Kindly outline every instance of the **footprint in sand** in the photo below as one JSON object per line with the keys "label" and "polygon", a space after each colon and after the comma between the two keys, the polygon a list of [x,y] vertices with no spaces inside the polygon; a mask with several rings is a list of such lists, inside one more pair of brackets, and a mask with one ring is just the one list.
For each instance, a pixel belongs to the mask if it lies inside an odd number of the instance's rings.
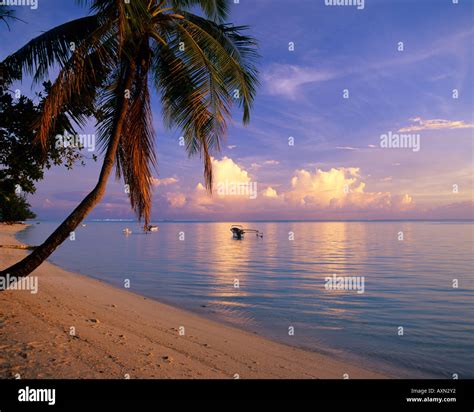
{"label": "footprint in sand", "polygon": [[171,363],[175,360],[170,356],[163,356],[162,359],[167,363]]}
{"label": "footprint in sand", "polygon": [[95,318],[90,318],[92,319],[88,319],[87,322],[92,323],[93,328],[98,326],[100,322],[99,320]]}

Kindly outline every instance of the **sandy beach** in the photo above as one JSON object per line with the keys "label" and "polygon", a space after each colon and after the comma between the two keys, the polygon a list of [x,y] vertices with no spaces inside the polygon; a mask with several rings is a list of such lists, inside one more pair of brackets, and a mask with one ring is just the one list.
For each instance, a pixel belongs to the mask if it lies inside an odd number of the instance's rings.
{"label": "sandy beach", "polygon": [[[329,378],[342,379],[345,373],[351,378],[383,378],[384,376],[322,355],[277,343],[251,333],[217,323],[183,310],[111,286],[95,279],[66,271],[46,261],[33,273],[38,278],[38,293],[34,294],[27,290],[9,290],[0,292],[0,378],[14,378],[18,373],[21,378],[211,378],[257,378]],[[0,267],[4,268],[17,261],[28,252],[19,248],[0,247]],[[20,246],[14,235],[25,225],[0,225],[0,245]]]}

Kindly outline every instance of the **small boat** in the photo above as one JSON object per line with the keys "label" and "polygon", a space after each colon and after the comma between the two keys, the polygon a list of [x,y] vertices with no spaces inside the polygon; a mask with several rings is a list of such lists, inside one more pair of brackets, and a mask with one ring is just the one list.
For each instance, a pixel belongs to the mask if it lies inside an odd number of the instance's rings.
{"label": "small boat", "polygon": [[159,229],[159,227],[155,225],[149,225],[145,227],[145,231],[148,232],[157,232]]}
{"label": "small boat", "polygon": [[87,225],[86,224],[82,224],[82,227],[86,227]]}
{"label": "small boat", "polygon": [[127,226],[122,232],[126,235],[130,235],[132,232]]}
{"label": "small boat", "polygon": [[257,237],[263,238],[263,233],[257,230],[253,229],[246,229],[242,227],[244,226],[238,225],[232,225],[230,229],[233,235],[233,238],[236,239],[240,240],[242,239],[244,234],[247,233],[255,233]]}
{"label": "small boat", "polygon": [[238,225],[233,225],[230,229],[233,235],[233,238],[236,239],[242,239],[244,232],[244,230],[242,226]]}

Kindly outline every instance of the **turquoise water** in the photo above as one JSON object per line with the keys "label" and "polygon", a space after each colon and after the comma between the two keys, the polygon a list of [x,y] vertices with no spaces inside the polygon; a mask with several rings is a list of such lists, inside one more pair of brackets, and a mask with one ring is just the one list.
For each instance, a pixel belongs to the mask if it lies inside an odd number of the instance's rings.
{"label": "turquoise water", "polygon": [[[420,377],[451,378],[455,373],[461,378],[474,378],[474,324],[473,223],[431,222],[255,222],[242,224],[265,232],[263,239],[250,235],[241,241],[232,239],[228,223],[158,223],[160,230],[145,236],[136,223],[112,222],[88,222],[86,227],[77,228],[75,241],[68,240],[56,251],[51,261],[68,269],[90,275],[120,287],[124,287],[124,279],[131,279],[130,290],[286,343],[350,360],[395,377],[416,378]],[[364,294],[353,290],[326,290],[324,278],[334,275],[364,277]],[[25,243],[40,244],[58,223],[43,222],[25,229],[18,238]],[[127,226],[134,230],[130,236],[122,235],[122,229]],[[453,288],[453,279],[458,279],[458,288]],[[289,327],[294,327],[294,335],[289,335]],[[405,240],[397,240],[401,231]],[[399,326],[403,327],[403,336],[399,335]]]}

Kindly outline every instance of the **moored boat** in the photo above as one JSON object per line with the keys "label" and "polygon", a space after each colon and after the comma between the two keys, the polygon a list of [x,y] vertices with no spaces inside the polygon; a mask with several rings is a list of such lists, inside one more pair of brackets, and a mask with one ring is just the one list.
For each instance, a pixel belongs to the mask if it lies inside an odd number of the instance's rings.
{"label": "moored boat", "polygon": [[236,239],[240,240],[242,239],[244,234],[247,233],[255,233],[257,237],[263,238],[263,233],[257,230],[253,229],[246,229],[242,227],[244,226],[238,225],[232,225],[230,229],[233,235],[233,238]]}

